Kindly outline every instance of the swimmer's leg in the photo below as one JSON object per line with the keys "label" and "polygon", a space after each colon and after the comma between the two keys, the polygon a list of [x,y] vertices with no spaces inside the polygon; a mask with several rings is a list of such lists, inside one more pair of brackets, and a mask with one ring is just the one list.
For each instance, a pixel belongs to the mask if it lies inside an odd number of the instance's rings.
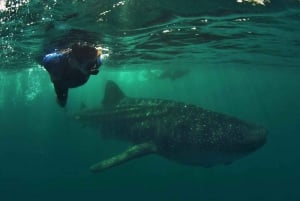
{"label": "swimmer's leg", "polygon": [[68,88],[60,85],[61,84],[55,83],[54,82],[54,86],[57,98],[57,102],[61,107],[65,107],[67,102],[68,94]]}

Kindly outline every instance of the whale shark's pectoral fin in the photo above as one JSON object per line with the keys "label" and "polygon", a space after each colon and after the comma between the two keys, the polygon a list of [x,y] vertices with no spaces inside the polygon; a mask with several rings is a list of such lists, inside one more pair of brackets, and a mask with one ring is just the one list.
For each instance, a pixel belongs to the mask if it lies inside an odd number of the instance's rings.
{"label": "whale shark's pectoral fin", "polygon": [[96,173],[115,166],[121,165],[121,164],[133,159],[144,156],[150,154],[155,153],[157,150],[157,148],[155,144],[151,143],[142,143],[144,144],[140,144],[132,146],[125,151],[120,154],[113,157],[100,162],[91,166],[90,169],[91,171]]}

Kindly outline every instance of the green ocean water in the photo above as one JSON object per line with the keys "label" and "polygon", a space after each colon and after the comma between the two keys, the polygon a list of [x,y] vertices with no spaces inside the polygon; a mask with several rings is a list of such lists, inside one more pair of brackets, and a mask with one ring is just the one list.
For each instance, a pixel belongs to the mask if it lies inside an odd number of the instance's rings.
{"label": "green ocean water", "polygon": [[[58,1],[6,1],[0,0],[0,59],[0,201],[79,201],[84,200],[123,201],[199,201],[300,201],[299,183],[300,151],[300,104],[299,100],[300,94],[300,2],[296,0],[273,0],[269,3],[254,6],[249,3],[238,3],[234,0],[198,1],[140,0],[112,1],[75,0],[66,2]],[[91,164],[119,153],[131,145],[126,142],[101,138],[100,133],[89,127],[82,126],[73,120],[72,114],[79,111],[83,103],[88,107],[99,105],[103,97],[105,82],[113,79],[128,96],[140,98],[160,98],[185,102],[231,115],[266,127],[269,131],[267,143],[255,152],[229,165],[206,168],[182,165],[155,155],[138,159],[98,174],[88,171]],[[89,42],[105,48],[106,57],[98,75],[91,77],[87,84],[70,91],[67,108],[61,109],[55,102],[54,91],[47,72],[39,65],[43,55],[57,48],[64,48],[76,41]]]}

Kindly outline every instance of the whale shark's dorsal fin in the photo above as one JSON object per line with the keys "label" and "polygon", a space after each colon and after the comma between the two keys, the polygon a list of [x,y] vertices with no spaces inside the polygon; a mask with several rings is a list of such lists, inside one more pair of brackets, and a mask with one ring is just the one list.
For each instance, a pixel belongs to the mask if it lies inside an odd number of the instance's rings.
{"label": "whale shark's dorsal fin", "polygon": [[129,161],[130,160],[157,152],[157,148],[156,145],[150,142],[146,142],[148,143],[137,144],[139,145],[134,145],[129,148],[125,151],[120,154],[113,157],[100,162],[90,167],[90,170],[93,172],[99,172],[121,164]]}
{"label": "whale shark's dorsal fin", "polygon": [[116,83],[110,80],[110,81],[107,82],[105,89],[104,97],[102,101],[102,103],[103,107],[112,107],[119,103],[125,96],[125,94],[124,94]]}

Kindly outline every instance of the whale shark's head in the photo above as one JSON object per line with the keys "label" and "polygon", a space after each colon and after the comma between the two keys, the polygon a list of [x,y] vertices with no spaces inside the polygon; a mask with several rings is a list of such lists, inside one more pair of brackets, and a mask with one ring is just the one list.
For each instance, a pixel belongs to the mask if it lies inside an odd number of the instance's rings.
{"label": "whale shark's head", "polygon": [[[267,130],[263,127],[243,121],[239,119],[218,113],[216,113],[206,110],[202,111],[206,119],[199,119],[193,122],[193,130],[188,127],[177,131],[179,132],[171,138],[167,144],[163,144],[164,148],[161,152],[165,157],[178,162],[191,165],[198,165],[206,167],[210,167],[221,164],[230,164],[234,161],[241,158],[262,147],[267,142]],[[180,138],[175,136],[181,136]]]}
{"label": "whale shark's head", "polygon": [[253,126],[253,128],[246,131],[245,131],[242,139],[236,142],[235,147],[234,145],[232,151],[245,152],[251,152],[256,150],[261,147],[266,143],[267,139],[267,131],[265,128],[258,126]]}
{"label": "whale shark's head", "polygon": [[234,134],[235,135],[228,135],[229,139],[229,143],[227,144],[224,143],[221,149],[223,151],[222,152],[219,163],[226,164],[230,164],[234,161],[247,155],[255,151],[260,148],[266,143],[267,139],[267,130],[264,128],[259,126],[253,125],[248,125],[246,122],[246,125],[240,125],[241,128],[236,130]]}

